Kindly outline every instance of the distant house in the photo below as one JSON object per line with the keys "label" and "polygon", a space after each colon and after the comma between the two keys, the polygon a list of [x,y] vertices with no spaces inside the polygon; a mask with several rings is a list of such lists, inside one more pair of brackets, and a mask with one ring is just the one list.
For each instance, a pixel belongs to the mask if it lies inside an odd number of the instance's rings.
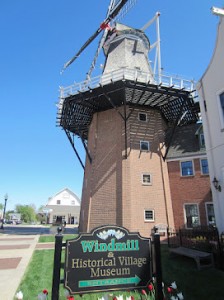
{"label": "distant house", "polygon": [[21,214],[19,213],[9,213],[9,220],[14,222],[15,223],[19,221],[21,221]]}
{"label": "distant house", "polygon": [[205,72],[199,81],[197,87],[199,94],[200,105],[205,137],[210,174],[210,180],[211,184],[216,222],[217,227],[220,233],[224,231],[224,79],[223,81],[224,75],[224,9],[213,8],[213,13],[220,16],[220,18],[217,29],[217,37],[213,55],[209,64]]}
{"label": "distant house", "polygon": [[80,206],[80,200],[77,195],[67,188],[66,188],[56,194],[52,197],[50,197],[46,206],[46,211],[48,211],[48,223],[52,224],[60,224],[65,222],[68,224],[78,224],[79,222]]}

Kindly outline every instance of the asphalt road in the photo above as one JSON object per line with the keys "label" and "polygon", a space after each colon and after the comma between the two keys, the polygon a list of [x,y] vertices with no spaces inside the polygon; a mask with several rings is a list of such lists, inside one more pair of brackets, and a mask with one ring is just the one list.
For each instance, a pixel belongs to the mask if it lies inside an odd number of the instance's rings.
{"label": "asphalt road", "polygon": [[[5,223],[4,228],[5,229],[0,229],[0,233],[6,234],[21,235],[42,235],[53,234],[53,235],[57,234],[57,227],[55,226],[50,227],[37,225],[6,225]],[[73,226],[69,226],[65,228],[64,227],[63,232],[65,234],[77,234],[78,232],[78,228]]]}

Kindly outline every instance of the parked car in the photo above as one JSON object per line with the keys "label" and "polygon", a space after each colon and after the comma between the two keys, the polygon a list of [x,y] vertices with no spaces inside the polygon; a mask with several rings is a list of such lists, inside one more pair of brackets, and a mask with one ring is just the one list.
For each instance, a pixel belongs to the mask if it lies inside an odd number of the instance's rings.
{"label": "parked car", "polygon": [[8,224],[13,224],[13,220],[7,220],[3,223]]}
{"label": "parked car", "polygon": [[22,221],[21,220],[17,220],[16,223],[16,225],[22,224]]}

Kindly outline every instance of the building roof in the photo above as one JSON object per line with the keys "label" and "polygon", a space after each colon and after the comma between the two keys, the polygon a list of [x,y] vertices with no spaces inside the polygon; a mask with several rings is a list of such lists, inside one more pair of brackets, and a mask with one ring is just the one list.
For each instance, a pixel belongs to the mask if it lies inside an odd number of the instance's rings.
{"label": "building roof", "polygon": [[[181,126],[176,128],[174,135],[172,139],[170,147],[168,152],[167,159],[173,159],[180,158],[197,156],[206,154],[206,150],[205,147],[201,147],[200,144],[200,132],[203,133],[202,123],[193,123],[195,124],[190,124],[185,126]],[[171,134],[171,130],[170,128],[167,132],[166,137],[166,141],[168,142],[170,138]]]}
{"label": "building roof", "polygon": [[64,199],[65,197],[65,203],[67,200],[67,195],[71,196],[71,199],[69,196],[69,199],[75,200],[75,205],[81,206],[80,205],[81,202],[78,196],[68,188],[64,188],[64,189],[60,191],[53,196],[49,198],[47,205],[48,206],[56,204],[54,203],[56,199]]}

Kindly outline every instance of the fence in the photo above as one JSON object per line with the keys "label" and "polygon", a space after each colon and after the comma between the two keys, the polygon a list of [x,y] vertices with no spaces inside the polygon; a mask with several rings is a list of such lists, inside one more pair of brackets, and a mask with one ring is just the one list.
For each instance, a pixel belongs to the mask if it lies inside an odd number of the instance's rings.
{"label": "fence", "polygon": [[168,247],[178,247],[180,246],[207,252],[213,253],[214,258],[216,267],[220,268],[220,269],[224,270],[224,235],[219,236],[217,228],[211,227],[199,227],[191,229],[180,229],[176,231],[172,229],[168,228],[167,232],[168,240]]}

